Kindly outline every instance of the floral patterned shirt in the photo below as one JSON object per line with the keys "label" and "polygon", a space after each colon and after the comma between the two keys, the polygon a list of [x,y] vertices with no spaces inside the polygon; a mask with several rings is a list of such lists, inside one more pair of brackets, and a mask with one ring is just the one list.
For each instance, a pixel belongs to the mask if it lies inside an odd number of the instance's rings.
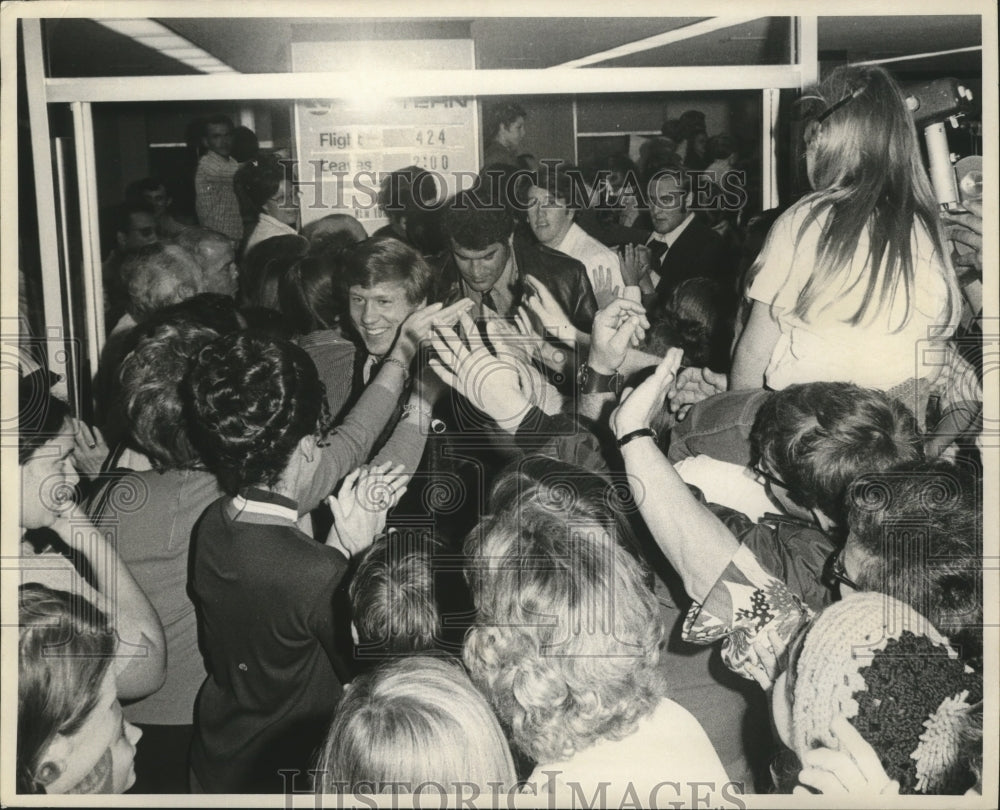
{"label": "floral patterned shirt", "polygon": [[[762,665],[753,646],[758,638],[767,641],[769,631],[775,632],[786,646],[799,628],[812,617],[813,611],[779,579],[767,572],[749,547],[741,545],[701,605],[695,601],[684,620],[683,637],[686,641],[708,645],[720,640],[723,661],[732,670],[745,678],[752,679],[751,671]],[[779,673],[767,672],[772,681]]]}

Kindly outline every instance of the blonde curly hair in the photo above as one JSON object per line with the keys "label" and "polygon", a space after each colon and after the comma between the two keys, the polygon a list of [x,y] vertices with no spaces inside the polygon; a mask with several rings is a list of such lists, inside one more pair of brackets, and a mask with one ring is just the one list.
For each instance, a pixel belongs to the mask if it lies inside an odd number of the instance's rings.
{"label": "blonde curly hair", "polygon": [[581,470],[572,478],[552,476],[552,482],[527,480],[519,474],[519,486],[496,485],[505,494],[466,542],[467,570],[478,614],[466,638],[464,658],[474,682],[488,695],[515,744],[541,764],[568,758],[602,738],[621,739],[632,733],[641,718],[651,713],[665,694],[665,682],[657,667],[664,633],[655,598],[645,584],[643,567],[620,542],[619,519],[593,486],[594,476]]}

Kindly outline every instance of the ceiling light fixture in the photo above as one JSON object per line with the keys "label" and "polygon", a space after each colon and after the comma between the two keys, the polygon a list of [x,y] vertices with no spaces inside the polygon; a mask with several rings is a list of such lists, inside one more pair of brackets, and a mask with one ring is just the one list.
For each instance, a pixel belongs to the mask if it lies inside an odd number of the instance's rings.
{"label": "ceiling light fixture", "polygon": [[93,20],[105,27],[130,38],[141,44],[204,73],[236,73],[236,70],[188,40],[178,35],[160,23],[149,19],[107,18]]}

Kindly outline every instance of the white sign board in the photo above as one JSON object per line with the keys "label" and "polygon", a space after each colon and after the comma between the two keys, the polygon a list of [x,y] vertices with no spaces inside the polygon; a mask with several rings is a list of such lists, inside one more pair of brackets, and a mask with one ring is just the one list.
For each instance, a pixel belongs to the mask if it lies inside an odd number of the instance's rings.
{"label": "white sign board", "polygon": [[[433,173],[442,199],[470,186],[479,168],[478,114],[475,99],[429,96],[418,98],[383,98],[373,97],[302,101],[295,104],[296,153],[303,225],[331,213],[348,213],[359,219],[369,234],[389,222],[376,204],[379,186],[386,174],[414,164]],[[398,68],[421,69],[471,68],[474,62],[472,40],[446,39],[440,40],[390,41],[292,42],[292,58],[294,71],[370,70],[383,72],[388,78]]]}

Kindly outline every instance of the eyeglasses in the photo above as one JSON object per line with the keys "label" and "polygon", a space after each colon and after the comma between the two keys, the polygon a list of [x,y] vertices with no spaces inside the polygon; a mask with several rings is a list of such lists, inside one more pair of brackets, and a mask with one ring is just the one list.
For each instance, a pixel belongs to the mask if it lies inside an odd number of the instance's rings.
{"label": "eyeglasses", "polygon": [[847,91],[843,97],[818,115],[807,122],[804,129],[803,136],[806,144],[810,144],[818,133],[821,127],[822,123],[840,109],[863,93],[867,86],[863,84],[851,90]]}
{"label": "eyeglasses", "polygon": [[821,581],[824,586],[831,590],[835,587],[841,584],[846,585],[856,591],[862,590],[847,574],[842,558],[844,550],[844,546],[834,550],[828,557],[824,565],[821,577]]}
{"label": "eyeglasses", "polygon": [[755,475],[760,479],[773,485],[778,486],[784,489],[788,488],[786,483],[778,477],[767,471],[762,467],[760,462],[756,462],[751,468]]}

